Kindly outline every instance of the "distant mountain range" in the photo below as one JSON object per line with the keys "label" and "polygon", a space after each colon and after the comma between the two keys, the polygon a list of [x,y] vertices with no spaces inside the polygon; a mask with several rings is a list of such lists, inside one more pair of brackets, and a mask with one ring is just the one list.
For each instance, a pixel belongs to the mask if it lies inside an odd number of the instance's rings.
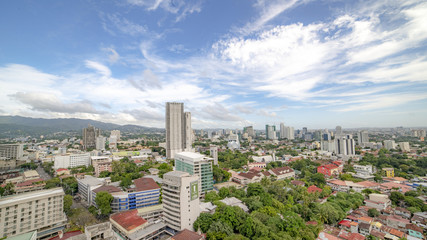
{"label": "distant mountain range", "polygon": [[22,136],[34,136],[47,135],[59,132],[81,132],[83,128],[87,127],[89,124],[104,131],[119,130],[124,133],[127,132],[138,133],[146,133],[163,132],[166,130],[159,128],[153,128],[135,125],[121,125],[92,120],[72,118],[45,119],[41,118],[33,118],[17,116],[0,116],[0,138],[8,138]]}

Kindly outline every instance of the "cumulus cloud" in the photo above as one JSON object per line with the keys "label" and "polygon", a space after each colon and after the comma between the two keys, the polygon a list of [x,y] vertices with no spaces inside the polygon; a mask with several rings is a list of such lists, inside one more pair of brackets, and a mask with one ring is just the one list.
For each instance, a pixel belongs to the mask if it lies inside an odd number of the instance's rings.
{"label": "cumulus cloud", "polygon": [[150,69],[147,69],[143,72],[142,76],[138,76],[133,78],[130,78],[129,81],[132,85],[142,91],[144,91],[148,88],[161,88],[161,83],[159,79]]}

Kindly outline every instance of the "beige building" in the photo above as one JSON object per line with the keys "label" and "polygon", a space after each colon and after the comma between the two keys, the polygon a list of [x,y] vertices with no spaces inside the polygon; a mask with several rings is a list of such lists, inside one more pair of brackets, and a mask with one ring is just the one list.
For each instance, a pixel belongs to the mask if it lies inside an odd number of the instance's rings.
{"label": "beige building", "polygon": [[175,231],[180,231],[184,229],[193,230],[193,223],[198,217],[200,212],[199,201],[199,177],[190,175],[189,173],[178,171],[173,171],[165,174],[164,175],[162,190],[164,217],[166,224]]}
{"label": "beige building", "polygon": [[57,234],[58,231],[63,230],[66,223],[66,217],[63,211],[63,198],[65,194],[62,188],[52,188],[54,189],[43,190],[32,192],[14,195],[0,199],[0,237],[8,237],[37,230],[37,238],[42,238]]}
{"label": "beige building", "polygon": [[94,167],[95,171],[95,176],[98,177],[99,177],[100,173],[104,171],[112,172],[112,160],[107,156],[92,156],[91,158],[92,166]]}
{"label": "beige building", "polygon": [[167,102],[166,105],[166,157],[170,159],[174,158],[175,154],[181,152],[185,150],[190,150],[192,147],[192,136],[191,119],[191,115],[188,111],[184,113],[184,103]]}

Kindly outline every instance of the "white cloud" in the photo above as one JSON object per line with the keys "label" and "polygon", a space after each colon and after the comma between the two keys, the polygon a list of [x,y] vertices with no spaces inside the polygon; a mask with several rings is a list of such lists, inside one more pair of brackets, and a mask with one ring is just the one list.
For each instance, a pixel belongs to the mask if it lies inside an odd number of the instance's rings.
{"label": "white cloud", "polygon": [[87,67],[97,71],[97,72],[106,77],[110,77],[111,75],[111,70],[106,66],[100,63],[93,61],[87,60],[85,61],[86,67]]}

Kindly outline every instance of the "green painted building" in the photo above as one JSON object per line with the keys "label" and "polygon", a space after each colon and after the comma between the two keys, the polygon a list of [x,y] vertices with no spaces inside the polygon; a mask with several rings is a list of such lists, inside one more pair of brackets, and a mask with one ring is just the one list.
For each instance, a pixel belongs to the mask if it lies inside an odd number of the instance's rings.
{"label": "green painted building", "polygon": [[204,193],[208,191],[213,190],[213,172],[212,168],[213,158],[211,158],[201,154],[192,152],[183,152],[175,154],[175,170],[180,171],[186,172],[190,174],[199,176],[200,190],[201,193]]}

